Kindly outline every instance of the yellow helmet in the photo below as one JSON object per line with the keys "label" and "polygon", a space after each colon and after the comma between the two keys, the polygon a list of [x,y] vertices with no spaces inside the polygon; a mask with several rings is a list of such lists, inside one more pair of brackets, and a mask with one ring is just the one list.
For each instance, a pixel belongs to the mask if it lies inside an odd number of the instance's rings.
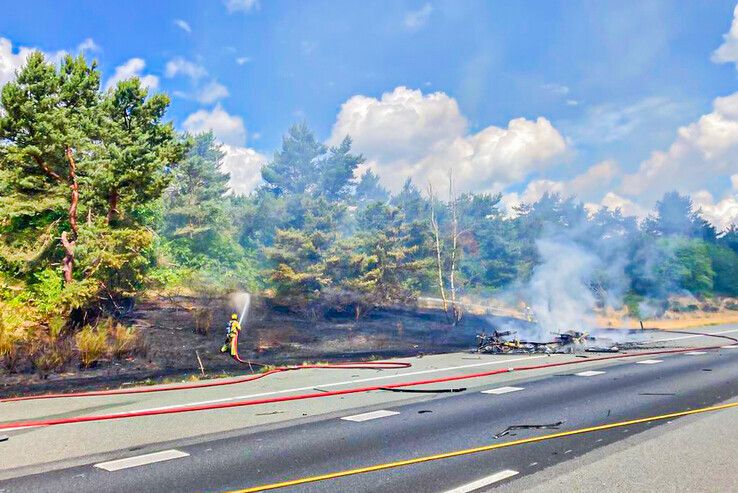
{"label": "yellow helmet", "polygon": [[234,312],[231,316],[231,320],[236,320],[238,319],[238,315],[235,313]]}

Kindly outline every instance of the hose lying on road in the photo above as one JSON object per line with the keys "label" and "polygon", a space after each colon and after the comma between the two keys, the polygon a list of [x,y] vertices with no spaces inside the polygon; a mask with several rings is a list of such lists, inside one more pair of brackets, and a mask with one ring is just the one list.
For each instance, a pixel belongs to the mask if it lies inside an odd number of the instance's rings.
{"label": "hose lying on road", "polygon": [[262,373],[234,379],[200,382],[182,385],[166,387],[139,387],[128,389],[120,389],[67,393],[36,395],[15,397],[0,399],[0,403],[33,400],[79,397],[106,396],[112,395],[135,394],[183,390],[230,385],[253,381],[278,373],[307,369],[371,369],[375,370],[390,369],[398,369],[411,367],[411,363],[399,362],[372,361],[374,362],[352,362],[328,364],[308,364],[293,366],[276,367]]}
{"label": "hose lying on road", "polygon": [[[162,387],[162,386],[141,387],[122,389],[47,394],[13,397],[0,399],[0,403],[7,402],[62,398],[87,397],[162,392],[194,389],[223,386],[244,383],[260,379],[273,374],[304,369],[398,369],[411,367],[411,363],[397,362],[373,361],[375,362],[351,362],[328,364],[304,365],[276,367],[260,374],[225,380],[198,382],[182,385]],[[729,336],[697,332],[658,329],[658,327],[650,330],[699,336],[722,338],[738,344],[738,339]],[[240,363],[261,367],[269,366],[264,364],[242,359],[237,352],[237,335],[233,341],[235,349],[234,359]],[[597,361],[597,359],[588,359],[588,361]],[[621,330],[619,329],[607,329],[611,330]]]}
{"label": "hose lying on road", "polygon": [[[381,390],[394,389],[479,378],[499,374],[567,366],[572,365],[642,356],[685,353],[700,350],[710,350],[719,349],[723,346],[708,346],[683,349],[648,351],[595,358],[498,369],[479,373],[454,376],[384,385],[353,388],[323,392],[228,402],[221,402],[206,404],[181,406],[163,409],[155,409],[102,415],[82,416],[41,420],[25,421],[1,424],[0,429],[23,428],[112,420],[118,419],[211,410],[224,409],[292,401],[359,393]],[[729,338],[737,343],[738,339]],[[363,365],[355,363],[351,365]],[[350,367],[346,365],[342,368]],[[294,367],[299,369],[304,367]],[[387,364],[390,362],[381,362]]]}

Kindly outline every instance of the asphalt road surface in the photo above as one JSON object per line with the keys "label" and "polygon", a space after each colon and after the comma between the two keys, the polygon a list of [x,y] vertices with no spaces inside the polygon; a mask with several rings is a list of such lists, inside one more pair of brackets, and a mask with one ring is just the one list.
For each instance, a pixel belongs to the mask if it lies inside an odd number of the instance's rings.
{"label": "asphalt road surface", "polygon": [[[223,491],[243,489],[491,445],[732,402],[738,394],[738,346],[712,338],[660,334],[649,336],[658,347],[726,346],[720,349],[596,362],[573,355],[517,355],[503,356],[456,354],[409,359],[414,367],[401,370],[366,371],[348,370],[312,370],[277,375],[255,382],[215,388],[148,394],[0,403],[0,422],[120,412],[269,395],[285,395],[449,376],[523,365],[567,361],[582,361],[575,365],[525,372],[517,372],[419,387],[413,390],[466,389],[447,393],[412,393],[379,391],[238,408],[3,431],[10,439],[0,443],[0,491]],[[626,479],[639,464],[671,465],[673,484],[660,484],[659,490],[684,491],[679,482],[680,454],[673,444],[689,439],[689,431],[702,425],[700,437],[719,445],[736,428],[738,407],[698,416],[657,420],[395,467],[285,487],[275,491],[396,492],[470,492],[499,487],[516,491],[550,485],[540,491],[622,491],[631,491],[635,484],[625,481],[602,484],[603,470]],[[641,458],[635,452],[647,439],[659,444],[674,432],[678,434]],[[727,468],[718,489],[731,489],[738,474]],[[622,457],[623,470],[605,462],[614,446]],[[729,335],[738,335],[737,326],[722,326],[702,330]],[[581,480],[576,485],[555,481],[572,474]],[[710,462],[733,451],[716,448]],[[637,487],[651,491],[644,478]]]}

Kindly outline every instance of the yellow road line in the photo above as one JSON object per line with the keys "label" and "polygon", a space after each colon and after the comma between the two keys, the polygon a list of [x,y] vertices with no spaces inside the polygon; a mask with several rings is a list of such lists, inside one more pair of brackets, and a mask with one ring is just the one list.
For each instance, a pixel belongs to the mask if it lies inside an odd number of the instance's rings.
{"label": "yellow road line", "polygon": [[317,476],[308,477],[233,491],[232,493],[252,493],[271,490],[354,475],[445,459],[520,445],[538,442],[564,437],[605,430],[655,421],[668,419],[738,407],[738,402],[685,411],[601,425],[523,439],[427,456],[354,469],[335,472]]}

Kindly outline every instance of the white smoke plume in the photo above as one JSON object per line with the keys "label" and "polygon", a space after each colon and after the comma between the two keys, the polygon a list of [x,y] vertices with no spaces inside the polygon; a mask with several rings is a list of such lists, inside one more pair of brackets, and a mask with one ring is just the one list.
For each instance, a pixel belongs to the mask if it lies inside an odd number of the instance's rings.
{"label": "white smoke plume", "polygon": [[550,338],[550,331],[586,330],[594,326],[596,300],[590,288],[590,283],[594,278],[594,274],[602,265],[602,261],[596,256],[570,240],[538,239],[536,243],[541,262],[534,270],[531,278],[524,291],[525,297],[530,300],[530,307],[538,324],[539,332],[536,337],[541,340]]}

